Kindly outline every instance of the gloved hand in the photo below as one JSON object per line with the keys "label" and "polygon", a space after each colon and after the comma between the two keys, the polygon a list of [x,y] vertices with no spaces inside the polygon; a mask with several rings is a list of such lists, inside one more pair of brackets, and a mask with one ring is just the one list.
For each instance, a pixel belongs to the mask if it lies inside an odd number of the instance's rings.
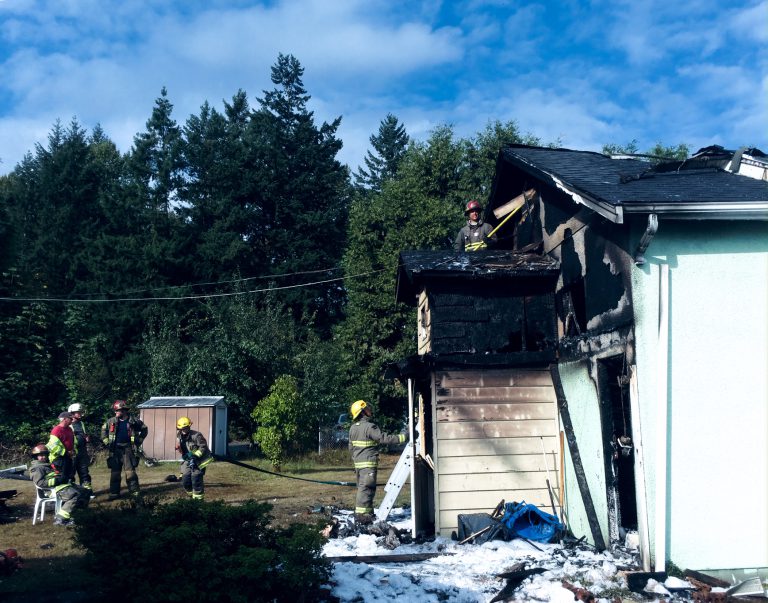
{"label": "gloved hand", "polygon": [[184,453],[182,456],[182,460],[187,461],[192,460],[193,457],[191,453]]}

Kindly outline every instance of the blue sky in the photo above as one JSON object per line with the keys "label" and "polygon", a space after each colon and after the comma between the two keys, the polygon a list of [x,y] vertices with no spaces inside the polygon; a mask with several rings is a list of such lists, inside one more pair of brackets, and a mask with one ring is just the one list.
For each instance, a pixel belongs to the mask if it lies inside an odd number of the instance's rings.
{"label": "blue sky", "polygon": [[343,117],[339,133],[345,145],[338,158],[355,169],[368,148],[368,139],[388,112],[397,115],[413,138],[424,140],[435,126],[452,123],[458,136],[472,136],[493,120],[516,120],[521,130],[568,148],[598,150],[606,143],[625,143],[635,138],[643,151],[657,142],[689,144],[693,150],[713,143],[729,147],[756,146],[768,152],[768,0],[711,1],[707,0],[569,0],[530,2],[495,0],[274,0],[258,1],[188,0],[0,0],[0,173],[7,173],[38,142],[44,142],[56,118],[66,124],[74,117],[89,130],[99,123],[122,151],[129,151],[135,134],[142,130],[162,86],[167,87],[176,120],[181,124],[207,100],[218,109],[240,89],[247,91],[252,106],[270,84],[270,67],[280,52],[296,56],[305,69],[304,83],[312,98],[310,105],[319,121]]}

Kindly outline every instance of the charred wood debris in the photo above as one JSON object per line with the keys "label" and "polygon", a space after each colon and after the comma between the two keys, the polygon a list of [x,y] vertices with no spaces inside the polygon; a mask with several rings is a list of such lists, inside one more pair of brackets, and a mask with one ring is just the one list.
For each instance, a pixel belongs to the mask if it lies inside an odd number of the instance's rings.
{"label": "charred wood debris", "polygon": [[[580,570],[587,570],[595,561],[589,556],[584,556],[584,552],[596,553],[596,549],[582,537],[578,539],[569,534],[562,537],[557,545],[546,545],[545,550],[523,538],[538,553],[549,553],[549,559],[542,559],[540,555],[511,565],[506,571],[493,576],[504,582],[500,591],[491,599],[490,603],[516,600],[519,594],[518,590],[528,579],[555,569],[569,567],[568,578],[561,578],[562,587],[572,592],[575,601],[594,603],[601,601],[616,603],[631,601],[692,601],[696,603],[736,603],[765,602],[767,597],[762,594],[758,595],[752,586],[761,584],[757,578],[732,585],[725,581],[694,570],[684,570],[681,578],[671,576],[665,572],[642,572],[638,551],[615,543],[604,553],[610,555],[618,573],[624,575],[627,590],[620,592],[592,592],[581,581]],[[412,536],[410,530],[397,528],[385,521],[376,521],[368,525],[357,525],[351,515],[338,514],[337,508],[318,507],[309,512],[331,514],[329,522],[320,533],[327,538],[345,538],[367,534],[377,536],[377,546],[393,551],[402,545],[420,545],[436,541],[436,537]],[[351,562],[374,564],[422,562],[443,555],[455,555],[442,544],[438,544],[436,552],[421,552],[359,556],[328,557],[330,563]],[[476,533],[455,545],[473,544]]]}

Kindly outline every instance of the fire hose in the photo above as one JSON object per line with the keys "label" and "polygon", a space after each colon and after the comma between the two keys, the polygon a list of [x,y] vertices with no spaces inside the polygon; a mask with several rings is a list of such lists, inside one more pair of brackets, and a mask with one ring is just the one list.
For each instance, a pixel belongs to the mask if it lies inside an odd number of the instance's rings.
{"label": "fire hose", "polygon": [[263,469],[256,467],[252,465],[235,460],[227,456],[214,455],[214,458],[219,461],[222,461],[251,470],[267,474],[285,478],[322,484],[353,487],[357,487],[356,482],[317,480],[288,475]]}

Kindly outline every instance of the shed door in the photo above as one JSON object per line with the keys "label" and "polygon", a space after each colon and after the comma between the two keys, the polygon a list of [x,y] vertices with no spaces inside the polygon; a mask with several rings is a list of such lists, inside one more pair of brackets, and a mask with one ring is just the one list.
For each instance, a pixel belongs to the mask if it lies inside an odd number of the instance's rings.
{"label": "shed door", "polygon": [[228,455],[227,445],[228,441],[227,428],[227,406],[217,406],[215,409],[214,432],[212,440],[212,453],[219,455]]}
{"label": "shed door", "polygon": [[560,458],[559,427],[556,398],[548,369],[505,369],[501,370],[469,370],[436,372],[433,412],[435,447],[436,530],[443,536],[447,536],[458,527],[457,515],[461,513],[491,513],[501,500],[532,503],[548,512],[552,511],[546,482],[549,469],[549,479],[558,496]]}

